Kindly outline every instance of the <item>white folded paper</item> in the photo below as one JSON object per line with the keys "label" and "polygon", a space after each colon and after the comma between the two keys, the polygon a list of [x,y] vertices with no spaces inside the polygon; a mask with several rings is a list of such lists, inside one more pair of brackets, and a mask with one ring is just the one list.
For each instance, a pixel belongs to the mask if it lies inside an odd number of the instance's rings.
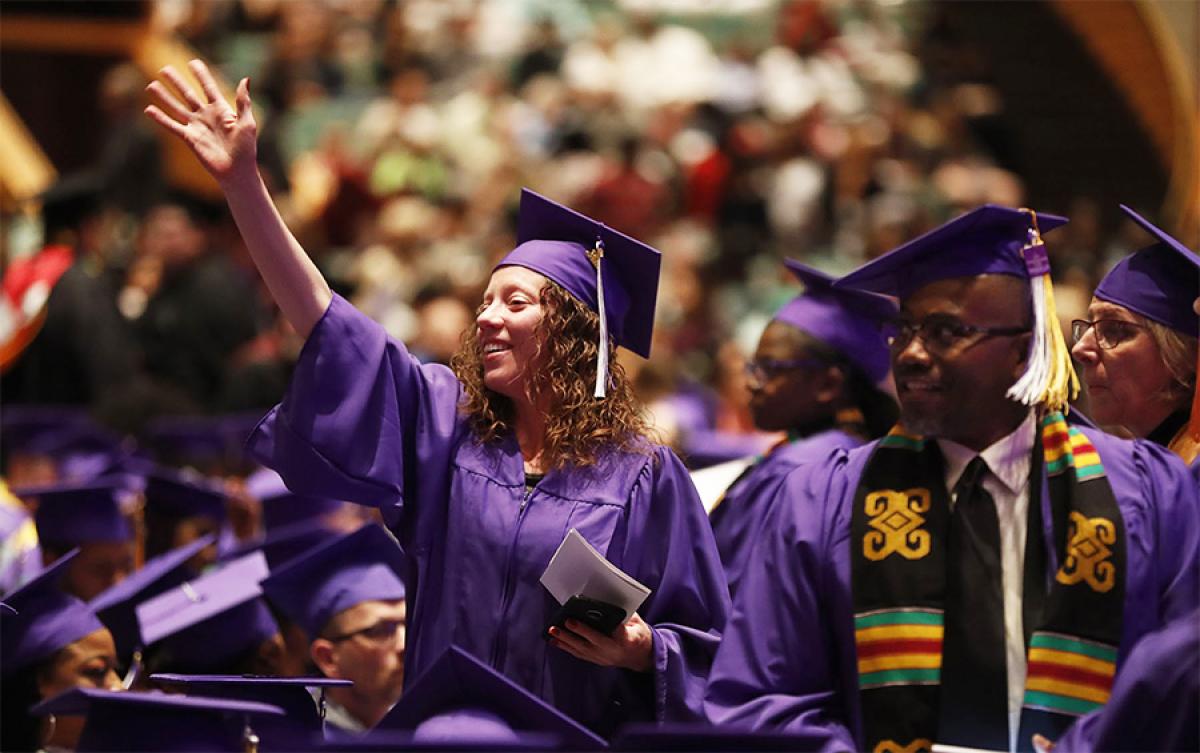
{"label": "white folded paper", "polygon": [[564,604],[573,596],[581,596],[621,607],[629,617],[636,611],[650,594],[651,590],[612,564],[591,546],[576,529],[572,528],[568,532],[539,580],[560,604]]}
{"label": "white folded paper", "polygon": [[699,494],[702,503],[707,514],[711,515],[732,483],[756,460],[757,456],[747,456],[691,472],[690,476]]}

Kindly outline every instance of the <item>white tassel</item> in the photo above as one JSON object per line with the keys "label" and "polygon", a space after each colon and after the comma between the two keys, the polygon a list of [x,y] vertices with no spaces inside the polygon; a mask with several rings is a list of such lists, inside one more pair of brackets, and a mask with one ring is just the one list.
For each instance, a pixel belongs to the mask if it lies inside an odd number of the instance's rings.
{"label": "white tassel", "polygon": [[1029,406],[1037,405],[1041,401],[1048,382],[1050,364],[1053,356],[1046,332],[1045,291],[1045,276],[1039,275],[1030,279],[1033,311],[1033,336],[1026,370],[1019,380],[1007,391],[1007,396],[1016,401]]}
{"label": "white tassel", "polygon": [[599,334],[596,381],[594,392],[594,397],[598,399],[606,398],[609,364],[609,341],[603,280],[601,269],[604,256],[604,246],[602,240],[597,239],[594,250],[588,254],[596,269],[597,309],[599,317]]}

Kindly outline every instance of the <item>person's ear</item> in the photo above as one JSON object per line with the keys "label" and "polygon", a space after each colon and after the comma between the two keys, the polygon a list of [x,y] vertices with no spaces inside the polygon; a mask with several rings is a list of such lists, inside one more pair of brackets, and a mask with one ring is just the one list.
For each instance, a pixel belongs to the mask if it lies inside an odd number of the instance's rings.
{"label": "person's ear", "polygon": [[327,677],[338,678],[337,665],[334,655],[335,645],[326,639],[318,638],[313,641],[310,646],[310,657],[318,669]]}
{"label": "person's ear", "polygon": [[838,403],[843,396],[846,386],[846,375],[840,367],[834,366],[829,366],[820,371],[812,394],[818,404],[832,406]]}
{"label": "person's ear", "polygon": [[260,645],[254,660],[254,670],[256,674],[269,676],[281,674],[284,656],[284,643],[281,635],[277,633]]}

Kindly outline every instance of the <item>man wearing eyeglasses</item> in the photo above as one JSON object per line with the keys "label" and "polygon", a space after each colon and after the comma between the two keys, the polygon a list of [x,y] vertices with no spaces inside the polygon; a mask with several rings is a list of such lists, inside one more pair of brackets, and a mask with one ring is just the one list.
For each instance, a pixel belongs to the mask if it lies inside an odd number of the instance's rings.
{"label": "man wearing eyeglasses", "polygon": [[396,542],[381,526],[369,524],[285,564],[261,584],[269,600],[312,639],[309,647],[312,663],[328,678],[352,680],[353,686],[326,689],[325,725],[345,732],[360,733],[372,728],[399,699],[403,685],[406,611],[403,556]]}
{"label": "man wearing eyeglasses", "polygon": [[1063,415],[1077,383],[1055,315],[1048,263],[1039,233],[1065,223],[1065,219],[985,205],[865,265],[835,284],[899,297],[901,312],[888,337],[902,420],[886,438],[799,468],[787,477],[750,561],[706,690],[706,712],[714,722],[801,734],[813,738],[815,749],[922,752],[936,743],[994,750],[1030,750],[1034,733],[1055,741],[1077,717],[1103,705],[1128,652],[1138,638],[1198,606],[1199,492],[1182,461],[1152,443],[1116,439]]}

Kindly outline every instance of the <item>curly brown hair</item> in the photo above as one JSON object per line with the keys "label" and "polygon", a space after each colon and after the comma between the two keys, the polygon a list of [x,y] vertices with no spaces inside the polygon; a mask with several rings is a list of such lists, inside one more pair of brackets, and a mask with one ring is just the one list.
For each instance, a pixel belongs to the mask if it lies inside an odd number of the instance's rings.
{"label": "curly brown hair", "polygon": [[[547,405],[542,457],[546,470],[571,466],[583,468],[594,465],[601,451],[616,449],[646,453],[654,435],[621,365],[615,360],[611,340],[607,397],[599,400],[593,396],[599,337],[599,316],[551,280],[541,290],[541,302],[545,313],[535,332],[540,348],[531,362],[543,362],[547,365],[530,373],[525,389],[531,403]],[[461,405],[479,442],[493,442],[514,429],[515,410],[512,400],[486,387],[477,328],[469,327],[464,333],[459,351],[452,357],[450,365],[465,389]]]}

